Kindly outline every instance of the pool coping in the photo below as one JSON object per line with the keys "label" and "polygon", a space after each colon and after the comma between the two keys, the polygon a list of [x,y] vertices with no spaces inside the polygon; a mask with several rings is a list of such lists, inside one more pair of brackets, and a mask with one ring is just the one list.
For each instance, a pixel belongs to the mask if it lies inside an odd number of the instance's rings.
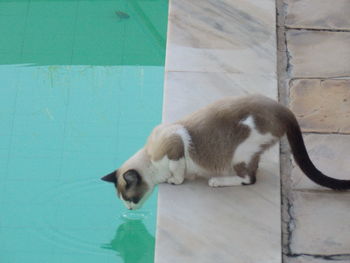
{"label": "pool coping", "polygon": [[[169,8],[163,110],[163,123],[172,122],[210,102],[229,95],[241,95],[253,93],[261,93],[277,100],[275,9],[275,1],[265,0],[258,3],[254,1],[223,1],[219,3],[208,0],[187,2],[183,0],[169,0]],[[276,146],[266,154],[261,163],[257,184],[247,187],[216,189],[209,188],[204,180],[188,182],[178,186],[163,184],[159,186],[155,257],[155,263],[186,262],[232,262],[233,257],[239,262],[281,262],[281,241],[279,159],[278,147]],[[259,30],[264,33],[258,36],[251,29]],[[236,39],[237,35],[243,38]]]}

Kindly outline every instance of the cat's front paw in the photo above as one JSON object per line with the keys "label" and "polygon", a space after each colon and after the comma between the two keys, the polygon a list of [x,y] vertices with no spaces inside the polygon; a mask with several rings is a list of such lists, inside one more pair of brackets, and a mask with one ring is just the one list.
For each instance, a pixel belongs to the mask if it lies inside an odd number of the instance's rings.
{"label": "cat's front paw", "polygon": [[211,178],[210,178],[208,182],[208,185],[211,187],[219,187],[220,185],[218,180],[216,179],[218,178],[213,178],[215,177]]}
{"label": "cat's front paw", "polygon": [[172,184],[178,185],[183,183],[184,179],[185,178],[174,177],[170,177],[167,181],[167,183]]}

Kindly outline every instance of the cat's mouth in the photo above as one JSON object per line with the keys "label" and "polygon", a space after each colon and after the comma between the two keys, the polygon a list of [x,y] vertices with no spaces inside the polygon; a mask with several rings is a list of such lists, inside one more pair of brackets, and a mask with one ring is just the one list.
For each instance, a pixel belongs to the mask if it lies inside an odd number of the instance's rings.
{"label": "cat's mouth", "polygon": [[125,200],[122,196],[121,194],[120,197],[120,198],[123,202],[128,210],[134,210],[139,209],[142,205],[142,203],[141,202],[135,203],[131,201]]}
{"label": "cat's mouth", "polygon": [[136,204],[132,202],[127,202],[126,205],[129,210],[133,210],[138,209],[138,204]]}

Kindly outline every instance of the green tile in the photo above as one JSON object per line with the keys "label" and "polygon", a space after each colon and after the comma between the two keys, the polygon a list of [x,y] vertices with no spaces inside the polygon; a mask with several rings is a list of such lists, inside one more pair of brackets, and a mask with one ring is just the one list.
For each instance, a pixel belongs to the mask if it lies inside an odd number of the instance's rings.
{"label": "green tile", "polygon": [[26,16],[4,16],[0,15],[0,35],[5,37],[0,37],[0,52],[16,53],[21,51],[23,45],[24,31],[25,33]]}
{"label": "green tile", "polygon": [[72,50],[74,43],[74,38],[73,34],[59,34],[54,33],[50,34],[33,34],[28,37],[27,34],[23,46],[23,53],[55,53],[62,54],[65,56],[72,54]]}
{"label": "green tile", "polygon": [[30,0],[25,0],[11,1],[3,0],[2,2],[1,0],[0,16],[26,16],[26,15],[28,11],[29,3],[32,1]]}
{"label": "green tile", "polygon": [[0,208],[2,212],[5,216],[0,216],[1,224],[2,227],[7,228],[17,229],[26,228],[31,228],[33,225],[33,220],[31,217],[34,213],[38,214],[43,208],[43,207],[29,203],[30,202],[25,202],[25,196],[23,196],[23,201],[16,198],[17,195],[24,195],[19,192],[13,197],[14,199],[9,202],[4,203],[0,204]]}
{"label": "green tile", "polygon": [[26,40],[30,40],[30,36],[34,36],[35,40],[39,35],[47,35],[47,34],[51,36],[56,35],[69,35],[74,34],[75,30],[74,25],[76,20],[75,16],[63,16],[51,17],[53,16],[45,17],[29,16],[27,20],[26,31]]}
{"label": "green tile", "polygon": [[122,259],[117,259],[119,258],[118,256],[105,253],[104,255],[97,255],[92,253],[88,255],[85,254],[87,253],[81,252],[72,252],[70,253],[66,253],[62,254],[62,258],[60,262],[71,263],[86,261],[88,259],[87,258],[93,262],[99,261],[106,262],[123,263]]}
{"label": "green tile", "polygon": [[[33,182],[26,180],[21,181],[8,178],[3,184],[3,190],[0,194],[0,198],[2,206],[1,209],[7,209],[7,207],[15,207],[16,205],[20,208],[25,209],[25,207],[31,206],[35,207],[36,210],[40,210],[42,205],[47,205],[47,200],[41,196],[45,195],[47,196],[47,193],[51,193],[56,189],[58,184],[57,181],[39,181]],[[27,208],[26,212],[22,211],[18,211],[21,213],[28,213],[27,216],[31,215],[35,216],[35,214],[29,211],[33,211],[33,208]],[[10,214],[2,213],[4,219]],[[18,220],[26,220],[26,216],[21,218],[18,218]],[[40,191],[36,191],[33,189],[41,189]]]}
{"label": "green tile", "polygon": [[75,152],[79,156],[88,156],[93,157],[94,155],[101,156],[101,155],[106,156],[112,156],[115,152],[115,148],[116,140],[114,137],[107,137],[102,134],[98,136],[67,136],[65,139],[65,150],[68,151]]}
{"label": "green tile", "polygon": [[25,131],[19,130],[17,126],[14,129],[14,134],[22,133],[22,135],[13,135],[12,142],[12,146],[11,153],[16,157],[23,157],[27,158],[31,157],[44,158],[47,156],[58,158],[60,157],[63,150],[64,132],[63,134],[64,128],[59,125],[42,125],[35,127],[27,125],[30,129]]}
{"label": "green tile", "polygon": [[[3,251],[12,252],[12,254],[29,255],[27,254],[32,253],[39,259],[37,252],[41,252],[43,254],[48,254],[48,252],[53,251],[54,243],[48,242],[43,238],[38,237],[37,230],[30,228],[2,228],[2,240],[0,252],[3,256]],[[18,259],[23,257],[19,256],[15,256],[12,258],[17,260],[15,261],[6,261],[9,262],[19,262]],[[35,262],[31,261],[27,260],[23,262]],[[30,257],[29,259],[33,260],[34,258]],[[20,241],[22,242],[15,242]]]}
{"label": "green tile", "polygon": [[[84,153],[76,151],[71,151],[67,150],[63,155],[62,170],[59,180],[62,182],[72,183],[71,182],[83,183],[87,180],[93,180],[93,182],[89,181],[88,186],[96,186],[96,187],[100,185],[98,193],[99,195],[103,189],[101,182],[99,178],[112,171],[115,170],[116,166],[122,162],[117,160],[118,157],[116,153],[118,151],[113,149],[114,154],[104,154],[102,158],[100,154],[94,154]],[[96,199],[95,198],[96,193],[91,193],[89,194],[93,194],[94,198],[93,203]],[[91,191],[95,191],[93,187]]]}
{"label": "green tile", "polygon": [[30,2],[29,11],[29,15],[36,18],[47,17],[53,18],[72,17],[76,14],[77,10],[79,7],[79,0],[62,1],[49,1],[37,0],[33,0],[31,1]]}
{"label": "green tile", "polygon": [[[72,64],[79,65],[164,65],[165,40],[167,7],[167,1],[148,1],[144,3],[140,1],[46,1],[35,0],[30,2],[28,10],[22,9],[27,5],[25,1],[18,1],[24,6],[16,12],[16,5],[11,5],[11,1],[0,2],[0,11],[3,6],[4,12],[12,15],[0,15],[0,33],[5,36],[0,41],[0,63],[7,64],[32,63],[38,65],[68,65]],[[115,14],[119,11],[129,14],[129,18],[124,19]],[[1,55],[5,52],[11,51],[12,56]]]}
{"label": "green tile", "polygon": [[16,63],[26,64],[37,65],[69,65],[71,62],[71,58],[72,56],[70,52],[65,52],[61,54],[54,52],[45,52],[40,51],[36,52],[23,52],[23,54],[20,61]]}
{"label": "green tile", "polygon": [[8,173],[7,178],[11,178],[11,180],[28,180],[28,176],[30,175],[30,180],[35,181],[56,181],[60,174],[61,160],[59,157],[53,158],[43,156],[51,154],[50,150],[46,152],[36,153],[36,156],[28,157],[24,157],[13,154],[10,155],[10,159],[8,165]]}
{"label": "green tile", "polygon": [[31,53],[40,52],[46,52],[57,53],[57,55],[68,52],[70,54],[73,47],[74,39],[74,25],[75,21],[74,17],[64,17],[60,18],[44,17],[29,17],[24,37],[23,52],[33,52]]}
{"label": "green tile", "polygon": [[117,49],[112,52],[107,52],[102,49],[101,48],[98,52],[94,47],[95,46],[86,46],[82,47],[76,47],[73,49],[71,62],[72,64],[89,65],[93,64],[108,65],[118,65],[122,64],[123,56],[123,54],[118,52],[120,51]]}
{"label": "green tile", "polygon": [[5,52],[1,52],[1,49],[0,52],[0,65],[13,64],[13,63],[17,64],[21,63],[21,50],[19,49],[16,51],[14,50],[10,52],[9,51]]}
{"label": "green tile", "polygon": [[4,260],[5,258],[7,262],[15,263],[32,262],[43,262],[58,263],[62,263],[61,259],[53,257],[53,253],[42,252],[36,251],[38,252],[30,252],[26,251],[22,253],[15,253],[12,251],[4,251],[0,249],[0,261],[3,257]]}
{"label": "green tile", "polygon": [[117,119],[107,115],[106,118],[109,118],[99,121],[90,121],[85,122],[79,121],[75,121],[67,122],[66,125],[66,132],[67,136],[78,137],[93,137],[97,135],[102,135],[111,138],[115,138],[116,135],[118,131],[118,121]]}
{"label": "green tile", "polygon": [[7,137],[6,139],[1,136],[10,136],[12,132],[13,123],[14,119],[14,114],[16,102],[16,93],[11,91],[4,88],[5,89],[0,90],[0,150],[3,140],[8,141]]}
{"label": "green tile", "polygon": [[126,11],[127,1],[119,0],[94,0],[92,1],[80,1],[79,6],[79,15],[83,15],[87,17],[115,17],[115,11]]}
{"label": "green tile", "polygon": [[32,100],[28,101],[25,96],[19,93],[16,103],[16,119],[19,120],[24,119],[35,123],[35,121],[43,123],[62,123],[65,119],[65,113],[67,110],[67,105],[64,104],[64,98],[59,99],[53,96],[47,96],[43,95],[42,97],[38,97],[33,94],[32,96]]}

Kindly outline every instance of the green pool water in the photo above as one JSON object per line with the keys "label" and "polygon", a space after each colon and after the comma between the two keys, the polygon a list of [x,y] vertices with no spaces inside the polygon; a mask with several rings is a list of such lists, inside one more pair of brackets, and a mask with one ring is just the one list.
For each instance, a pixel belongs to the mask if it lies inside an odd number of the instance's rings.
{"label": "green pool water", "polygon": [[156,215],[156,190],[141,211],[147,216],[142,220],[131,220],[121,217],[126,209],[116,196],[112,185],[100,181],[100,177],[112,171],[143,145],[151,129],[161,121],[162,97],[168,2],[165,0],[0,0],[0,7],[0,259],[0,263],[111,262],[144,263],[153,262],[154,254]]}

